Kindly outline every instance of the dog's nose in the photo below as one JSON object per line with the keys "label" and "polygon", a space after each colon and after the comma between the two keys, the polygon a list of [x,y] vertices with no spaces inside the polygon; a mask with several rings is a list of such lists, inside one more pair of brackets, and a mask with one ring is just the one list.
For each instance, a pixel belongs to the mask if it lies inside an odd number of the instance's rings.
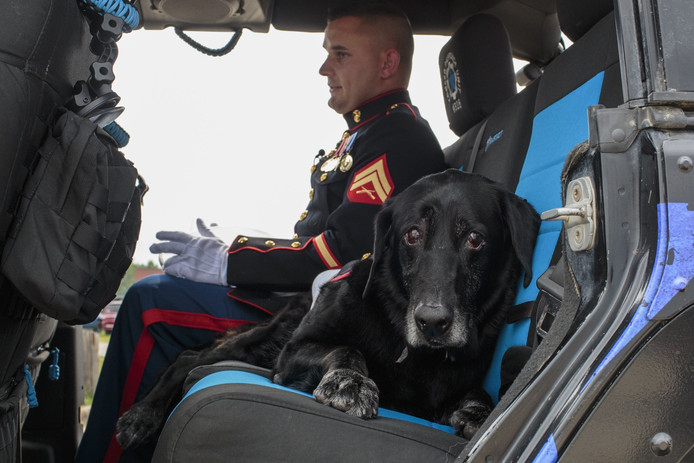
{"label": "dog's nose", "polygon": [[414,316],[418,329],[428,338],[434,338],[443,335],[449,328],[451,324],[452,316],[451,312],[444,307],[439,305],[421,305],[414,311]]}

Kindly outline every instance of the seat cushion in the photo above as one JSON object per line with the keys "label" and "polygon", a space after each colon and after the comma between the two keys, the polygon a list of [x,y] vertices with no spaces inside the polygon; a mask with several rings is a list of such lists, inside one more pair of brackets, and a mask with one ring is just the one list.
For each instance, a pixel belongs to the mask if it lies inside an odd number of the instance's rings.
{"label": "seat cushion", "polygon": [[153,461],[158,462],[191,461],[218,462],[271,461],[275,462],[346,461],[381,462],[396,461],[453,461],[467,441],[452,434],[452,428],[386,409],[379,409],[379,417],[370,421],[353,417],[317,402],[312,396],[274,384],[267,377],[267,371],[242,371],[242,364],[239,370],[226,370],[213,366],[210,375],[198,372],[203,378],[194,384],[170,416],[159,440]]}

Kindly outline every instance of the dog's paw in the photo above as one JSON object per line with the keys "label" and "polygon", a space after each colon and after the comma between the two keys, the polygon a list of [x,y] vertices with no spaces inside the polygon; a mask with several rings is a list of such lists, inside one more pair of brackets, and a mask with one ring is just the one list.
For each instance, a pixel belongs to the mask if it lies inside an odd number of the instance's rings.
{"label": "dog's paw", "polygon": [[463,401],[462,406],[451,415],[450,423],[455,429],[457,435],[467,439],[471,439],[481,426],[489,415],[492,409],[491,405],[478,400],[472,399]]}
{"label": "dog's paw", "polygon": [[149,441],[157,433],[163,422],[164,416],[163,412],[147,406],[135,404],[131,409],[123,414],[119,419],[117,423],[116,439],[124,450],[125,449],[137,447]]}
{"label": "dog's paw", "polygon": [[364,419],[376,418],[378,412],[379,390],[374,381],[358,372],[348,369],[337,369],[326,373],[313,393],[317,401],[342,411],[350,415]]}

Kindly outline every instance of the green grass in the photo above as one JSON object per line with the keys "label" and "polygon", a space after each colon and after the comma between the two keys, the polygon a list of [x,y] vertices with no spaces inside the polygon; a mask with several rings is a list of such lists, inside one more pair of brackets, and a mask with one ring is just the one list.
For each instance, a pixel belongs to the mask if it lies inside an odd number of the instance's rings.
{"label": "green grass", "polygon": [[[99,334],[99,341],[102,342],[108,343],[110,339],[110,334],[102,330]],[[84,405],[91,405],[93,400],[93,393],[86,393],[84,399]],[[98,361],[98,368],[100,373],[103,364],[104,358],[100,354]]]}

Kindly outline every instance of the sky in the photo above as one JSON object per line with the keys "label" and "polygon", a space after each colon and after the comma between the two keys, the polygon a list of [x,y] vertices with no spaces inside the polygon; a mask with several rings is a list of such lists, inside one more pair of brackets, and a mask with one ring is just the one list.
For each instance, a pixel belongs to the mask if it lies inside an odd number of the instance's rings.
{"label": "sky", "polygon": [[[218,224],[218,234],[228,242],[238,233],[290,239],[296,221],[308,202],[309,170],[315,155],[320,149],[331,150],[346,127],[345,120],[326,105],[329,95],[326,78],[319,75],[318,70],[326,56],[322,33],[301,33],[272,30],[268,33],[255,33],[245,29],[235,49],[223,57],[210,57],[195,50],[180,40],[171,29],[152,31],[140,29],[124,35],[118,43],[119,54],[114,66],[115,80],[111,88],[120,95],[124,112],[117,121],[131,136],[130,143],[121,150],[136,166],[150,188],[144,199],[142,227],[134,262],[140,264],[159,260],[147,250],[160,230],[195,232],[195,218]],[[419,35],[416,39],[413,76],[410,85],[411,99],[431,125],[442,146],[450,145],[456,138],[448,127],[438,68],[438,54],[448,37]],[[223,46],[231,36],[225,33],[195,33],[192,37],[213,49]]]}

